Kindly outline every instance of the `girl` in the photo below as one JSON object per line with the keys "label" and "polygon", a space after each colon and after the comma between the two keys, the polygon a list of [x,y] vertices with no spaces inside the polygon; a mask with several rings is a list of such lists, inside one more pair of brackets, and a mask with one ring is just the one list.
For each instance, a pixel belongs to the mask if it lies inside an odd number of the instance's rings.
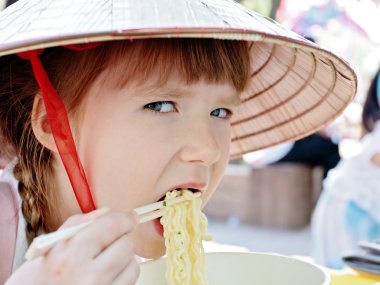
{"label": "girl", "polygon": [[[8,258],[2,259],[3,279],[12,284],[135,284],[138,274],[138,265],[134,255],[155,259],[165,254],[162,230],[158,220],[137,225],[133,209],[159,200],[169,191],[186,187],[200,192],[205,205],[217,187],[229,158],[238,156],[250,151],[302,136],[314,131],[341,112],[355,94],[356,76],[344,61],[274,23],[243,8],[231,1],[177,0],[174,8],[171,1],[116,1],[106,0],[76,1],[69,4],[65,1],[21,0],[0,14],[0,120],[3,139],[15,152],[16,159],[13,172],[17,181],[5,183],[3,193],[15,193],[13,184],[17,184],[22,210],[16,217],[18,226],[25,223],[27,227],[5,237],[2,248]],[[44,256],[25,262],[22,257],[28,244],[38,235],[79,223],[87,220],[96,221],[67,241],[58,244]],[[9,234],[11,223],[1,225]],[[7,194],[7,205],[12,205],[12,195]],[[1,216],[15,218],[16,211]]]}

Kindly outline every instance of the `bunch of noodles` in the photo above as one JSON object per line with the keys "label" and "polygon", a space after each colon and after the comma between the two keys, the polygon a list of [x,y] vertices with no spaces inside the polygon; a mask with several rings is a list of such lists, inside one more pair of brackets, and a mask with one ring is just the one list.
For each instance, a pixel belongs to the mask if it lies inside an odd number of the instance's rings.
{"label": "bunch of noodles", "polygon": [[166,194],[166,201],[179,196],[184,196],[189,199],[182,203],[180,203],[164,208],[165,213],[161,219],[161,223],[164,228],[164,232],[167,260],[167,264],[166,279],[169,285],[204,285],[208,284],[206,277],[206,267],[205,256],[202,241],[211,239],[205,235],[207,227],[207,217],[201,212],[202,198],[195,198],[193,192],[186,190],[175,190]]}

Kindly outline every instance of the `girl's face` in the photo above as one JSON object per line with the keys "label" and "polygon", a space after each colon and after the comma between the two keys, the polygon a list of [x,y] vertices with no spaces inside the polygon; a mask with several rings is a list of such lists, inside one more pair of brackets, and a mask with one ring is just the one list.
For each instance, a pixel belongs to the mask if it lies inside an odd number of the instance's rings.
{"label": "girl's face", "polygon": [[[121,89],[115,89],[101,76],[90,88],[80,108],[80,116],[73,126],[75,130],[78,150],[97,207],[107,207],[119,211],[127,211],[143,205],[155,202],[163,198],[166,193],[177,188],[193,188],[202,191],[202,200],[206,203],[216,188],[221,179],[228,161],[231,135],[230,117],[239,104],[239,94],[232,85],[226,83],[218,84],[201,81],[188,85],[173,75],[163,87],[153,83],[137,84],[130,83]],[[138,225],[133,234],[136,253],[143,257],[154,258],[163,255],[165,250],[161,227],[158,220]]]}

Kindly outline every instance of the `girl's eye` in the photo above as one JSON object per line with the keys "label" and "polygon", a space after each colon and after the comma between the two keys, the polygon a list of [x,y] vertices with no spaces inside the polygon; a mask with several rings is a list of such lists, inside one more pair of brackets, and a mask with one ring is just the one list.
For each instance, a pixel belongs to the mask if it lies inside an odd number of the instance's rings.
{"label": "girl's eye", "polygon": [[152,111],[160,113],[165,113],[174,112],[175,110],[174,104],[172,102],[166,101],[161,101],[157,102],[150,103],[144,106],[144,108],[146,108]]}
{"label": "girl's eye", "polygon": [[214,110],[211,112],[211,115],[219,118],[224,118],[222,119],[226,118],[227,119],[231,117],[232,113],[230,110],[223,108],[219,108]]}

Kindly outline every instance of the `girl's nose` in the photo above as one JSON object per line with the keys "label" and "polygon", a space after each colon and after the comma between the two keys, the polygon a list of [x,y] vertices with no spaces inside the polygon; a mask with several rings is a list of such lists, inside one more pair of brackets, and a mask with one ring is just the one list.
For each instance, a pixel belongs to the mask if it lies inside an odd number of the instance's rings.
{"label": "girl's nose", "polygon": [[201,124],[203,125],[194,126],[190,129],[186,129],[184,144],[180,152],[180,158],[185,162],[189,162],[198,163],[207,166],[211,165],[219,160],[221,156],[221,147],[218,141],[217,135],[215,130],[213,130],[211,126],[207,126],[207,124]]}

